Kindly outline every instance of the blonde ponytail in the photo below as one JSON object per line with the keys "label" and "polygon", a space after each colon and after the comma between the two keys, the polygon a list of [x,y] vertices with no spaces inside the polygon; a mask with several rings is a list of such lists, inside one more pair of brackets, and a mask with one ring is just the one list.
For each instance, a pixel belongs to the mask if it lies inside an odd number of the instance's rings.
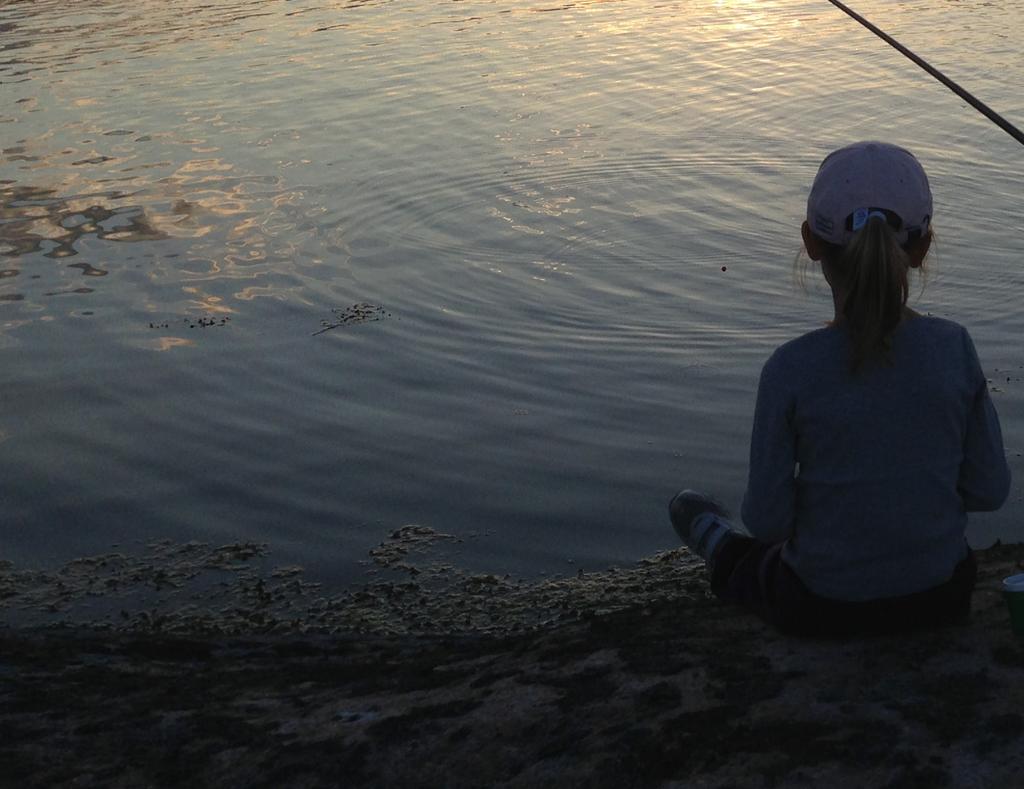
{"label": "blonde ponytail", "polygon": [[901,246],[895,233],[881,217],[872,217],[843,249],[836,269],[841,273],[845,295],[841,308],[842,315],[849,328],[851,339],[851,369],[856,373],[866,362],[885,357],[893,332],[900,321],[908,296],[908,279],[909,259],[907,253]]}

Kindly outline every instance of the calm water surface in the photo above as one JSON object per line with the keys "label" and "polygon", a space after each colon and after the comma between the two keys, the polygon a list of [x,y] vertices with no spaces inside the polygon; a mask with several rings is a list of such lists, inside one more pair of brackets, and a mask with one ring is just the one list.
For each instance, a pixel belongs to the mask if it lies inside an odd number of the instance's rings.
{"label": "calm water surface", "polygon": [[[0,557],[31,567],[153,540],[268,541],[277,558],[304,563],[312,576],[340,584],[356,580],[367,551],[400,525],[418,523],[461,536],[459,560],[471,566],[527,574],[608,566],[676,545],[665,516],[665,502],[681,484],[708,488],[735,507],[743,491],[751,413],[759,367],[776,343],[822,324],[831,313],[820,284],[801,294],[790,276],[806,191],[822,155],[840,143],[873,136],[913,147],[932,176],[941,244],[918,308],[968,324],[990,376],[1015,476],[1024,480],[1024,373],[1020,199],[1024,148],[823,0],[707,0],[547,3],[530,0],[345,2],[99,0],[88,5],[40,0],[0,5],[0,392]],[[1016,122],[1024,125],[1024,2],[858,0],[857,8]],[[1020,481],[1002,512],[976,519],[974,543],[1024,538]],[[316,332],[365,302],[379,319]]]}

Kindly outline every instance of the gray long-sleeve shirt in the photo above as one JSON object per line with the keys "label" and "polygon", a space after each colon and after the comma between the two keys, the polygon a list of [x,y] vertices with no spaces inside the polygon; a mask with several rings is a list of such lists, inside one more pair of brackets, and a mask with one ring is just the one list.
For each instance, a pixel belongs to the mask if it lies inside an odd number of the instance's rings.
{"label": "gray long-sleeve shirt", "polygon": [[909,594],[944,582],[966,554],[966,512],[997,509],[1008,495],[1010,480],[998,419],[971,339],[964,327],[941,318],[917,317],[902,322],[894,333],[889,363],[870,364],[856,374],[850,373],[848,335],[843,325],[819,329],[780,346],[765,364],[760,379],[751,445],[748,487],[742,505],[742,521],[752,536],[766,542],[785,542],[783,558],[813,592],[837,600],[863,600]]}

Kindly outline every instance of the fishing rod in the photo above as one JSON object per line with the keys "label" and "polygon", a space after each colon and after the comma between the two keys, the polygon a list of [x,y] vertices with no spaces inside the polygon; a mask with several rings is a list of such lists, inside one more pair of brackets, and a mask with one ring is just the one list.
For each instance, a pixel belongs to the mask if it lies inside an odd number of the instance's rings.
{"label": "fishing rod", "polygon": [[983,102],[978,99],[954,81],[869,21],[838,0],[828,0],[834,5],[912,61],[935,78],[1019,142],[1024,144],[1024,133]]}

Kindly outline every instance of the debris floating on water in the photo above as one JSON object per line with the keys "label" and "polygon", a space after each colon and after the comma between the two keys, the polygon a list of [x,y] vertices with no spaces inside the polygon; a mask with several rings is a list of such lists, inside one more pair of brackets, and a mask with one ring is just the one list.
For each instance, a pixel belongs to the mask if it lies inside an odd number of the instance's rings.
{"label": "debris floating on water", "polygon": [[[218,326],[225,326],[231,320],[230,316],[222,316],[218,317],[207,315],[196,318],[184,317],[181,322],[190,329],[199,328],[208,328]],[[151,329],[167,329],[171,327],[171,322],[166,321],[151,322],[147,325]]]}
{"label": "debris floating on water", "polygon": [[321,329],[312,333],[313,337],[336,328],[377,321],[392,316],[382,306],[370,303],[360,302],[345,308],[336,308],[331,310],[334,316],[333,320],[321,320]]}

